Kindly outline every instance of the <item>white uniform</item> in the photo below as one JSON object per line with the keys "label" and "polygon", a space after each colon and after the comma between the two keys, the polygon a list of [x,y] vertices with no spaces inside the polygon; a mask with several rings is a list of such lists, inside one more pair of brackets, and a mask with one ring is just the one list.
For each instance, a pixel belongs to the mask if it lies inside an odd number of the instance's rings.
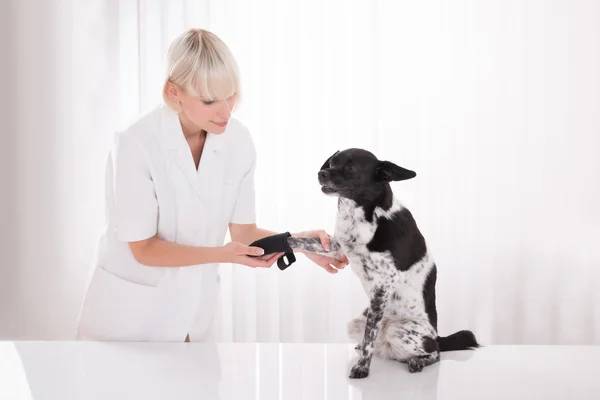
{"label": "white uniform", "polygon": [[210,331],[218,296],[218,264],[205,264],[181,267],[149,267],[136,262],[128,246],[128,241],[139,241],[157,234],[160,238],[181,244],[199,246],[223,246],[229,222],[242,224],[255,222],[254,172],[256,155],[253,141],[247,129],[232,117],[225,132],[219,135],[208,134],[197,171],[189,147],[185,140],[177,114],[165,105],[161,105],[116,134],[107,164],[106,177],[106,226],[99,242],[94,268],[90,278],[78,321],[77,338],[81,340],[132,341],[183,341],[189,332],[190,340],[205,340]]}

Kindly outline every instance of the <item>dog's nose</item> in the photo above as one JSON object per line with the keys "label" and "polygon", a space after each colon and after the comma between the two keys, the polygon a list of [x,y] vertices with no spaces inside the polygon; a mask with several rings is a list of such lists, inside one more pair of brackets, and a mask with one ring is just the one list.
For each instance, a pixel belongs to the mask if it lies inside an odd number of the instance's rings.
{"label": "dog's nose", "polygon": [[329,172],[325,170],[320,170],[318,174],[318,177],[321,179],[327,179],[329,176]]}

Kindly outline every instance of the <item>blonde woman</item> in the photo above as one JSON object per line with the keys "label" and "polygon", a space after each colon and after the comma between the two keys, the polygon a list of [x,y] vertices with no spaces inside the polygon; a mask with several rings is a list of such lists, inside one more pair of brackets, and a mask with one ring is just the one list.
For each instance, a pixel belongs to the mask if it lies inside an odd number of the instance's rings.
{"label": "blonde woman", "polygon": [[[253,267],[269,268],[283,253],[261,256],[261,249],[249,246],[252,242],[277,233],[256,227],[254,184],[256,153],[249,130],[232,115],[239,93],[239,78],[236,63],[227,46],[213,33],[199,29],[190,29],[174,40],[167,54],[167,74],[163,91],[164,104],[137,119],[115,135],[106,170],[106,227],[99,243],[94,266],[79,315],[76,338],[82,340],[127,341],[162,341],[207,340],[218,294],[218,263],[232,263]],[[305,253],[308,258],[332,274],[347,264],[347,258],[336,259]],[[293,235],[319,237],[326,248],[329,244],[327,235],[322,229]],[[223,245],[228,228],[232,241]]]}

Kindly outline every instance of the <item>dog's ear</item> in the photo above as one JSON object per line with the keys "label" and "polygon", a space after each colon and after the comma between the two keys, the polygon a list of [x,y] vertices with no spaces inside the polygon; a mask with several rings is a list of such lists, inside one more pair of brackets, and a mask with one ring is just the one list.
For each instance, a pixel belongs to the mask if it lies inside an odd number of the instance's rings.
{"label": "dog's ear", "polygon": [[388,161],[380,161],[375,170],[375,179],[378,181],[383,181],[387,182],[392,181],[400,181],[410,179],[416,177],[416,173],[414,171],[406,169]]}
{"label": "dog's ear", "polygon": [[321,167],[321,170],[328,168],[329,168],[329,163],[331,159],[332,158],[337,154],[339,153],[339,150],[338,150],[327,159]]}

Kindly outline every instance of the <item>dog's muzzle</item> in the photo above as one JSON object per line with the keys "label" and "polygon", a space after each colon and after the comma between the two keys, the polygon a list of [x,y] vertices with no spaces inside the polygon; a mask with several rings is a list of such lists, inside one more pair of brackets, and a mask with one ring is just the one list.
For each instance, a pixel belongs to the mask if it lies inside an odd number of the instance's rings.
{"label": "dog's muzzle", "polygon": [[323,186],[333,186],[331,180],[331,172],[327,170],[320,170],[318,173],[318,179],[319,183]]}

